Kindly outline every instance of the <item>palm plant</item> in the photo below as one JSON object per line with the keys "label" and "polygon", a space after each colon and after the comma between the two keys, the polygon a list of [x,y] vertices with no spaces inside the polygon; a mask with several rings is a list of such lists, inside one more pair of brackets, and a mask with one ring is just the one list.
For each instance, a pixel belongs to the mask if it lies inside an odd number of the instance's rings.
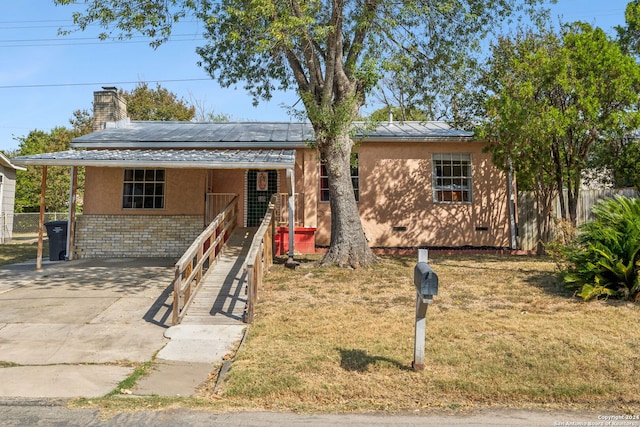
{"label": "palm plant", "polygon": [[570,266],[569,270],[564,276],[565,283],[584,299],[616,297],[636,301],[640,300],[640,199],[631,199],[621,196],[599,202],[592,210],[595,216],[594,220],[582,226],[574,243],[564,249]]}

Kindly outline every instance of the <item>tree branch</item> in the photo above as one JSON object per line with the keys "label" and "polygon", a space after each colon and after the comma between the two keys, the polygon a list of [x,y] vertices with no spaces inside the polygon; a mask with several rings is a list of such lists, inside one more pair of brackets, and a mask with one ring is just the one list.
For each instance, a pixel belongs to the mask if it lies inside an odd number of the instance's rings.
{"label": "tree branch", "polygon": [[[315,97],[318,88],[322,88],[325,84],[322,71],[322,62],[318,57],[316,51],[321,52],[320,46],[314,43],[312,36],[306,28],[301,28],[304,35],[301,45],[302,53],[306,65],[309,71],[309,78],[307,81],[306,88],[300,87],[301,90],[312,91]],[[304,19],[305,15],[302,10],[300,4],[295,0],[291,0],[291,6],[294,16],[300,20]],[[295,62],[299,67],[300,63],[297,56],[291,49],[287,48],[287,59],[291,65],[291,56],[297,58]]]}
{"label": "tree branch", "polygon": [[373,19],[376,15],[375,12],[381,0],[365,0],[364,9],[361,16],[362,21],[358,24],[352,41],[351,42],[348,54],[346,56],[345,69],[348,74],[352,74],[363,49],[364,41],[370,30]]}

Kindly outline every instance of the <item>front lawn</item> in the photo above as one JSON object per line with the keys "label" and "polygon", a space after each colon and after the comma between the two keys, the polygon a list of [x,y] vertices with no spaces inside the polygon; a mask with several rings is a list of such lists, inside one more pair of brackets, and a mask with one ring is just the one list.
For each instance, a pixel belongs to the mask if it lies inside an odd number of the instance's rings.
{"label": "front lawn", "polygon": [[276,264],[260,290],[256,316],[247,339],[237,355],[226,383],[212,396],[212,383],[201,392],[218,408],[233,408],[320,412],[349,411],[409,411],[413,413],[435,409],[499,406],[557,408],[605,408],[640,414],[640,382],[636,381],[640,365],[640,306],[631,302],[609,301],[582,302],[557,284],[553,262],[535,257],[436,255],[430,261],[440,280],[440,292],[428,310],[424,372],[414,372],[411,368],[414,346],[415,292],[412,278],[416,257],[382,257],[382,263],[366,270],[315,268],[309,258],[295,272]]}

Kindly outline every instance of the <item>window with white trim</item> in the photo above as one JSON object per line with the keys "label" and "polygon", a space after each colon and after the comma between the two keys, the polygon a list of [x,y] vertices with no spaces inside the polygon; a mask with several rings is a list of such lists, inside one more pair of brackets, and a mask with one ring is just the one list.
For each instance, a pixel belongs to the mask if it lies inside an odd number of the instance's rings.
{"label": "window with white trim", "polygon": [[472,202],[472,178],[471,155],[466,153],[434,153],[432,158],[433,162],[433,196],[434,202]]}
{"label": "window with white trim", "polygon": [[123,196],[122,209],[163,209],[165,201],[165,169],[125,169],[124,174]]}
{"label": "window with white trim", "polygon": [[[325,202],[330,201],[329,190],[329,186],[328,181],[329,181],[327,168],[323,161],[320,165],[320,201]],[[358,160],[358,156],[355,152],[353,155],[352,153],[351,176],[351,180],[354,192],[356,202],[360,201],[359,200],[359,179]]]}

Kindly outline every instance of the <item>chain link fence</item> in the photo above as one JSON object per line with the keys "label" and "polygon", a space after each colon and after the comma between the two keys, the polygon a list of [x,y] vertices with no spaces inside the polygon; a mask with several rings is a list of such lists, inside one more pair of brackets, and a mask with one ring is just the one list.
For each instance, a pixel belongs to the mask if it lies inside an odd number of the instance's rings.
{"label": "chain link fence", "polygon": [[[13,234],[35,234],[38,232],[39,218],[39,213],[16,213],[7,215],[13,215]],[[66,212],[58,213],[60,212],[44,213],[44,223],[51,221],[64,220],[68,219],[68,213]]]}
{"label": "chain link fence", "polygon": [[12,239],[12,229],[13,219],[14,213],[8,213],[2,212],[0,215],[0,244],[6,243]]}

